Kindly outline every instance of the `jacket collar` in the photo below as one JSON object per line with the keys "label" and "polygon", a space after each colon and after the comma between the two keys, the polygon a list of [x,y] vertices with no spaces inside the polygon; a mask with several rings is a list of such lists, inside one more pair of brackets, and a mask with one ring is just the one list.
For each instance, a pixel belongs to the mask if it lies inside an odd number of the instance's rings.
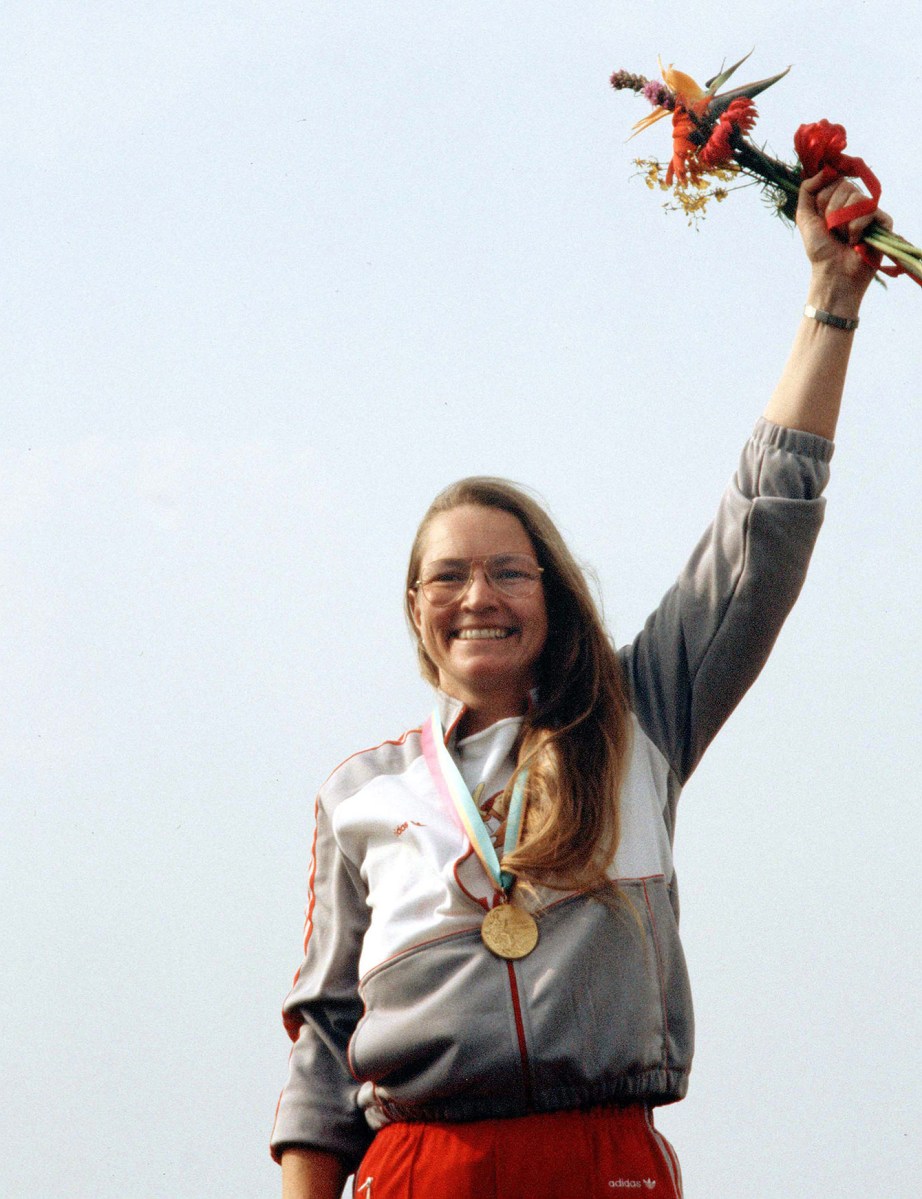
{"label": "jacket collar", "polygon": [[458,699],[442,691],[436,689],[436,705],[444,732],[446,745],[453,745],[456,739],[457,728],[466,710],[466,706]]}
{"label": "jacket collar", "polygon": [[[457,738],[457,728],[467,708],[463,702],[436,688],[436,704],[444,733],[446,745],[453,746]],[[529,709],[533,709],[537,701],[538,692],[535,688],[529,695]]]}

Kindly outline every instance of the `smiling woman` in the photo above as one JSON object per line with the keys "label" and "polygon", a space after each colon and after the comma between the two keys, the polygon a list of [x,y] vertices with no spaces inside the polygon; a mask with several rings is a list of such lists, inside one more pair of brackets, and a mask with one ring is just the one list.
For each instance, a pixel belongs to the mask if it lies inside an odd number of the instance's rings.
{"label": "smiling woman", "polygon": [[[412,546],[405,602],[423,675],[437,689],[435,709],[420,727],[346,761],[318,794],[303,963],[283,1009],[294,1047],[273,1133],[272,1151],[282,1161],[284,1199],[335,1199],[350,1171],[356,1171],[356,1193],[372,1199],[570,1199],[635,1186],[677,1199],[682,1187],[675,1153],[654,1127],[652,1110],[685,1096],[693,1051],[693,1007],[681,943],[672,845],[677,798],[713,737],[758,674],[800,589],[823,514],[823,492],[858,306],[873,274],[845,240],[829,233],[823,217],[853,201],[856,190],[842,180],[826,187],[819,176],[802,185],[797,218],[813,273],[806,308],[790,359],[712,521],[685,568],[631,645],[615,652],[580,569],[545,511],[524,490],[497,478],[467,478],[441,492],[424,517]],[[854,246],[866,221],[849,222],[846,240]]]}
{"label": "smiling woman", "polygon": [[[629,744],[628,708],[623,673],[582,572],[549,516],[532,497],[506,480],[474,477],[448,486],[431,505],[414,538],[407,574],[407,615],[416,636],[421,672],[434,686],[464,703],[456,734],[463,739],[505,718],[518,717],[521,727],[518,762],[528,773],[522,784],[526,813],[520,838],[504,853],[509,869],[553,886],[588,889],[607,885],[609,868],[618,840],[619,810],[610,797],[618,793]],[[436,566],[454,557],[453,577],[462,584],[449,604],[433,603],[433,583],[443,599]],[[523,560],[517,575],[530,574],[530,581],[493,580],[481,562],[509,565],[510,555]]]}
{"label": "smiling woman", "polygon": [[[420,566],[411,563],[411,572],[418,577],[407,592],[411,615],[421,648],[435,672],[437,685],[466,704],[465,731],[473,733],[505,717],[523,715],[536,680],[537,664],[547,639],[548,625],[540,568],[531,539],[515,515],[498,509],[464,504],[433,516],[426,524]],[[503,586],[503,570],[508,571],[510,558],[518,568],[508,575],[513,587]],[[495,562],[488,575],[487,563]]]}

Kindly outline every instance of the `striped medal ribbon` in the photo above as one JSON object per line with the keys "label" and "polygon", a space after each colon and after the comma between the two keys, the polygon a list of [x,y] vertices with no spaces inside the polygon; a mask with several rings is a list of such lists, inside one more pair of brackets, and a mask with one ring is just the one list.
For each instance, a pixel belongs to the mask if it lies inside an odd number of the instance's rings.
{"label": "striped medal ribbon", "polygon": [[[422,727],[423,752],[431,775],[442,798],[452,805],[487,875],[501,895],[501,901],[488,912],[481,927],[481,937],[487,948],[497,956],[508,960],[522,958],[532,952],[538,940],[538,925],[530,912],[510,902],[516,876],[501,869],[500,861],[486,825],[472,795],[446,745],[438,710],[436,708]],[[524,814],[527,771],[521,771],[516,780],[507,817],[503,849],[504,856],[512,852],[517,844]]]}

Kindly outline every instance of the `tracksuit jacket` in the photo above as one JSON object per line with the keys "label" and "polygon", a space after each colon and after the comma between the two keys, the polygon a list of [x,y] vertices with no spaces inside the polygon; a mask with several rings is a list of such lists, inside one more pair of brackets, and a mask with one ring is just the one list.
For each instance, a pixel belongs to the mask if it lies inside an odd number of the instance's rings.
{"label": "tracksuit jacket", "polygon": [[[623,900],[615,906],[588,895],[543,889],[516,897],[538,913],[540,940],[532,954],[513,963],[494,957],[480,940],[481,919],[497,898],[457,819],[439,795],[422,752],[420,728],[350,758],[334,772],[318,794],[305,930],[305,956],[284,1006],[285,1025],[294,1043],[271,1139],[273,1155],[293,1144],[340,1154],[354,1168],[376,1130],[392,1120],[466,1121],[619,1102],[669,1103],[685,1096],[693,1050],[693,1006],[678,928],[678,893],[671,852],[678,795],[711,739],[758,674],[802,585],[822,518],[831,442],[762,421],[755,428],[716,515],[685,568],[632,644],[620,651],[631,700],[634,742],[620,798],[622,834],[612,871]],[[458,701],[439,693],[438,702],[450,749],[463,708]]]}

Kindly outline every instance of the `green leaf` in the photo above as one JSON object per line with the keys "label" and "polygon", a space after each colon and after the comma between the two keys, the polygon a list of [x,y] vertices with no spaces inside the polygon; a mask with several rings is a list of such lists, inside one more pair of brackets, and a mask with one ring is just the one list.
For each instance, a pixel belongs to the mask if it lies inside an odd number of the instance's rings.
{"label": "green leaf", "polygon": [[735,99],[746,97],[751,99],[768,88],[788,74],[791,68],[790,66],[783,71],[773,76],[732,90],[713,97],[709,102],[707,108],[708,116],[713,119],[719,117]]}
{"label": "green leaf", "polygon": [[751,55],[753,52],[752,49],[749,53],[728,69],[724,70],[722,65],[721,71],[718,75],[707,81],[705,85],[708,94],[713,95]]}

